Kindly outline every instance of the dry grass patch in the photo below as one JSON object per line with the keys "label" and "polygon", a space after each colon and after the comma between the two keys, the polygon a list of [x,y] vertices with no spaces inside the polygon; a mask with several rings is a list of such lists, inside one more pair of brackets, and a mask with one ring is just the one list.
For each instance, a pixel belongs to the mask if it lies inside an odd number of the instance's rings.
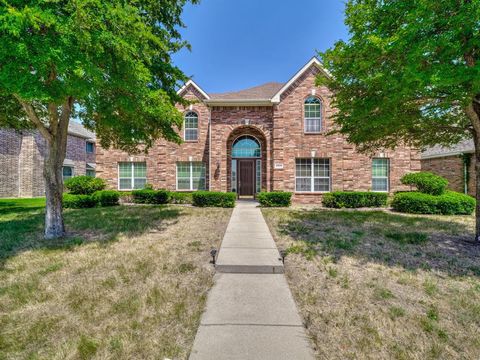
{"label": "dry grass patch", "polygon": [[123,206],[111,208],[72,210],[66,211],[66,224],[72,235],[53,244],[41,240],[43,210],[36,210],[0,214],[0,237],[7,239],[0,250],[0,359],[77,359],[104,358],[127,359],[137,358],[160,359],[164,358],[185,359],[190,351],[209,288],[212,284],[213,269],[209,262],[210,247],[218,247],[226,227],[231,211],[226,209],[205,209],[175,206]]}
{"label": "dry grass patch", "polygon": [[456,217],[444,216],[407,216],[379,211],[287,210],[264,209],[263,212],[279,247],[287,250],[286,266],[287,278],[316,349],[317,358],[323,359],[480,359],[480,341],[477,335],[480,330],[480,246],[472,244],[474,218],[469,216]]}

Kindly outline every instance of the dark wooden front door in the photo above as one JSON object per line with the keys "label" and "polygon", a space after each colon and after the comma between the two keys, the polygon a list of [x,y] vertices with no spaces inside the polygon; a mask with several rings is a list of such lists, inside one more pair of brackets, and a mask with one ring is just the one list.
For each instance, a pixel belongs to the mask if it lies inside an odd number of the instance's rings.
{"label": "dark wooden front door", "polygon": [[238,160],[238,172],[239,176],[238,181],[238,193],[240,196],[245,195],[254,195],[255,187],[255,160]]}

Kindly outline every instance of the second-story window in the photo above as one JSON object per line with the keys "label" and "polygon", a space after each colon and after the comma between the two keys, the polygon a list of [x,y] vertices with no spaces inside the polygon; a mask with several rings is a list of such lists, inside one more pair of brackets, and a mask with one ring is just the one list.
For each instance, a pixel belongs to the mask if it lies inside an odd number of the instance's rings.
{"label": "second-story window", "polygon": [[93,153],[94,151],[94,143],[92,142],[88,142],[87,140],[86,145],[86,152],[89,153]]}
{"label": "second-story window", "polygon": [[184,123],[184,140],[187,141],[197,141],[198,139],[198,116],[195,112],[191,111],[190,111],[185,114]]}
{"label": "second-story window", "polygon": [[311,96],[305,100],[304,105],[304,133],[320,133],[322,129],[322,114],[321,103],[320,99],[315,97]]}

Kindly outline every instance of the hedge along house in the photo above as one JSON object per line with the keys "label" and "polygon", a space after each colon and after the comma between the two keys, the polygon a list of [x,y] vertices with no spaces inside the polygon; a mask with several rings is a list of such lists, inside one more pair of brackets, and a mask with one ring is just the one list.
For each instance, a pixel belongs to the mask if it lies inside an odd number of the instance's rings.
{"label": "hedge along house", "polygon": [[332,119],[331,93],[327,87],[314,85],[317,74],[328,75],[317,58],[313,58],[286,83],[273,82],[240,91],[218,94],[208,93],[193,81],[189,81],[179,90],[179,94],[193,102],[190,106],[178,108],[184,113],[184,127],[181,132],[185,143],[178,145],[161,140],[147,154],[132,155],[113,149],[103,149],[97,144],[97,175],[106,179],[110,187],[125,190],[140,188],[148,183],[157,188],[181,191],[204,189],[214,191],[234,191],[241,197],[252,197],[260,191],[284,190],[294,192],[294,202],[315,203],[320,201],[322,193],[337,190],[353,190],[389,192],[408,189],[400,184],[400,177],[408,172],[420,170],[420,159],[418,151],[402,146],[393,151],[380,151],[372,157],[360,154],[339,134],[328,135],[334,126]]}

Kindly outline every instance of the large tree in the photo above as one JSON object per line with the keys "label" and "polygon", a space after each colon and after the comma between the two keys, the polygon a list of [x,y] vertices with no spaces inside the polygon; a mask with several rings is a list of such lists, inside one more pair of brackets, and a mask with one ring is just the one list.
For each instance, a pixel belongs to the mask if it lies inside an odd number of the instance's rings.
{"label": "large tree", "polygon": [[477,207],[476,239],[480,241],[480,0],[349,0],[346,5],[346,22],[349,32],[349,40],[337,42],[334,47],[321,54],[325,67],[333,74],[331,78],[319,78],[319,83],[327,83],[334,92],[334,103],[338,109],[335,119],[340,131],[362,151],[370,152],[383,148],[392,148],[402,143],[421,148],[437,144],[450,146],[467,137],[473,137],[476,151]]}
{"label": "large tree", "polygon": [[180,17],[186,0],[0,0],[0,126],[37,129],[46,140],[47,148],[44,169],[46,195],[45,238],[56,238],[65,234],[62,212],[62,167],[66,150],[68,123],[76,115],[86,127],[96,132],[103,147],[113,146],[134,153],[140,144],[146,149],[161,137],[174,141],[181,141],[174,128],[182,126],[182,117],[173,105],[182,101],[175,92],[178,82],[185,80],[185,76],[171,61],[171,55],[186,46],[178,31],[183,25]]}

